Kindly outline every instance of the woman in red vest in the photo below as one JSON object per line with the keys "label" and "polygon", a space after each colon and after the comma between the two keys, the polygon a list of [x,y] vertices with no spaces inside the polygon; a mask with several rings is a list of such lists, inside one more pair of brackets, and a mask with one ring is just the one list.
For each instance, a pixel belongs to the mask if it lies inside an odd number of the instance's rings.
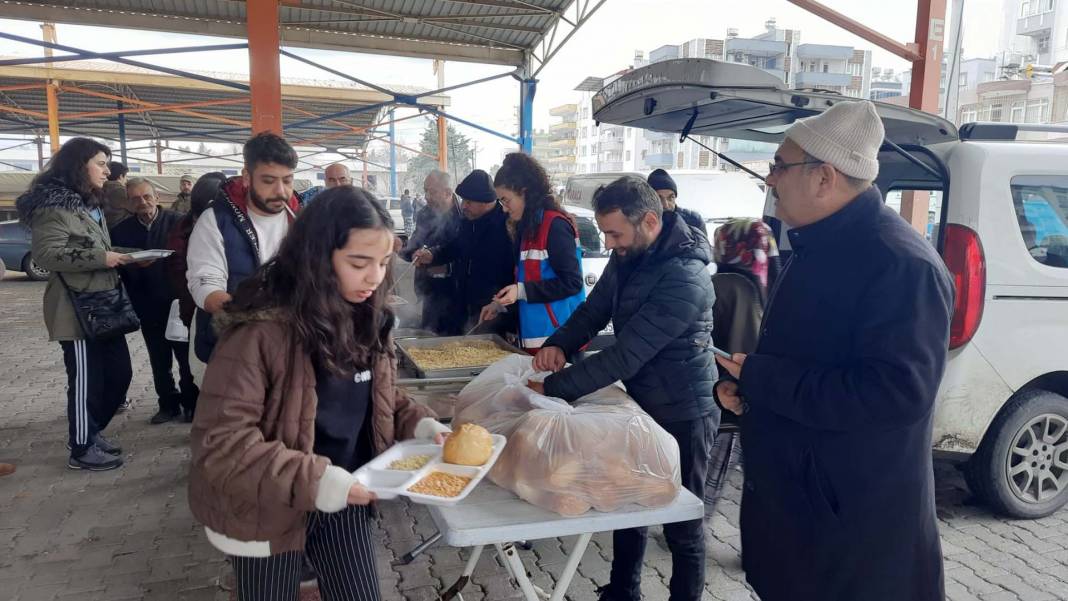
{"label": "woman in red vest", "polygon": [[[576,228],[570,216],[564,212],[554,195],[547,173],[535,159],[523,153],[511,153],[506,156],[494,179],[494,187],[508,216],[509,233],[515,243],[518,260],[515,283],[505,287],[493,299],[501,306],[518,305],[519,341],[523,348],[535,352],[556,329],[565,322],[586,297],[582,283],[581,257]],[[482,320],[492,319],[496,313],[492,303],[483,309]]]}

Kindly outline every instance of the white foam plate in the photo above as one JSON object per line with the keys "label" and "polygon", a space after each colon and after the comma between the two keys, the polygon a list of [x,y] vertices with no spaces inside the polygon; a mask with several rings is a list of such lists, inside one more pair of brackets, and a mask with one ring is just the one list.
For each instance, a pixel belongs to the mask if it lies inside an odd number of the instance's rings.
{"label": "white foam plate", "polygon": [[[381,499],[393,499],[399,496],[405,496],[417,503],[433,505],[450,506],[460,503],[479,483],[494,465],[506,444],[505,436],[493,434],[493,451],[488,461],[483,465],[478,467],[457,465],[445,463],[442,458],[442,446],[422,440],[408,440],[396,444],[377,457],[354,472],[358,481]],[[450,474],[471,478],[471,480],[459,495],[447,498],[412,492],[409,488],[434,471],[439,471]],[[389,465],[394,461],[417,455],[430,455],[430,460],[421,469],[411,471],[389,469]]]}
{"label": "white foam plate", "polygon": [[165,258],[173,254],[174,250],[162,249],[152,249],[128,253],[125,255],[134,261],[140,261]]}

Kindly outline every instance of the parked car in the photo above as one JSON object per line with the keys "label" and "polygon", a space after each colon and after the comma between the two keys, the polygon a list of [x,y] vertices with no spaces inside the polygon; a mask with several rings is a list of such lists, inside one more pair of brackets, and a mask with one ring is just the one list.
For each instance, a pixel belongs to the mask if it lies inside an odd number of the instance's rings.
{"label": "parked car", "polygon": [[[1004,124],[968,124],[959,128],[938,116],[898,106],[875,103],[887,132],[876,183],[885,197],[897,192],[919,192],[915,214],[936,213],[929,235],[955,280],[956,294],[947,365],[935,408],[933,444],[936,453],[958,461],[973,492],[994,510],[1014,517],[1035,518],[1050,515],[1068,501],[1068,298],[1068,143],[1019,141],[1019,133],[1046,130],[1068,135],[1065,127]],[[792,122],[854,99],[829,93],[790,90],[776,77],[749,65],[697,59],[664,61],[629,72],[598,93],[592,101],[596,121],[688,135],[697,134],[778,143]],[[773,197],[763,212],[777,233],[784,254],[790,252],[785,227],[774,219]]]}
{"label": "parked car", "polygon": [[31,255],[31,234],[29,229],[16,220],[0,222],[0,259],[7,265],[8,269],[23,271],[33,280],[41,281],[49,279],[49,271],[37,265]]}

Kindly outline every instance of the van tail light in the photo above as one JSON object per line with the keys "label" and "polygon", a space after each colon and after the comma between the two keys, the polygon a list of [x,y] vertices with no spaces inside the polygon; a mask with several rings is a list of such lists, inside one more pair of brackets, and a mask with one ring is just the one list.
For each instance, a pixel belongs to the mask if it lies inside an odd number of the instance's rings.
{"label": "van tail light", "polygon": [[951,325],[949,349],[953,350],[967,344],[974,336],[980,324],[983,315],[986,280],[986,270],[985,257],[981,242],[976,232],[965,226],[957,224],[946,224],[943,258],[953,278],[955,290],[954,309]]}

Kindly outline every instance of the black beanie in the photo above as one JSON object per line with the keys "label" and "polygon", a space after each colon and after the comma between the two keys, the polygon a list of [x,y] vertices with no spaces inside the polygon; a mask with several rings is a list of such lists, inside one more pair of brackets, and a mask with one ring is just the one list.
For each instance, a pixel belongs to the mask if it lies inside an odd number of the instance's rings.
{"label": "black beanie", "polygon": [[497,200],[497,196],[491,178],[487,172],[479,169],[476,169],[466,176],[458,186],[455,191],[460,198],[466,200],[484,203],[491,203]]}
{"label": "black beanie", "polygon": [[677,196],[678,192],[676,184],[672,177],[663,169],[656,169],[648,176],[647,183],[655,190],[671,189]]}

